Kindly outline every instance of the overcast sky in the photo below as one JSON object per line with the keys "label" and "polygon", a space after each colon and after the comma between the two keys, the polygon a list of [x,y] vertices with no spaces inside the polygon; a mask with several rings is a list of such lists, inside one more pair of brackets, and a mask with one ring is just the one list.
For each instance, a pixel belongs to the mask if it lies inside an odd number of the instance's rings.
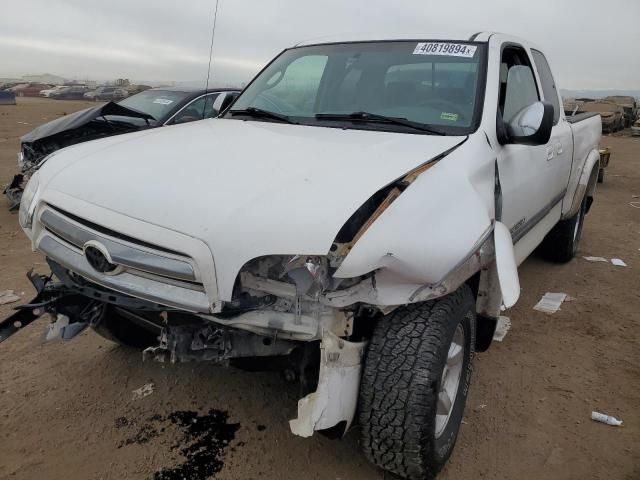
{"label": "overcast sky", "polygon": [[[640,89],[640,0],[482,0],[221,0],[214,46],[214,83],[237,83],[249,80],[267,61],[284,48],[305,39],[346,33],[405,32],[431,38],[487,30],[511,33],[534,41],[545,50],[561,88],[570,89]],[[74,78],[107,79],[126,77],[136,80],[179,81],[204,81],[207,73],[211,30],[215,0],[154,1],[148,0],[16,0],[3,2],[0,18],[0,77],[17,76],[46,72]]]}

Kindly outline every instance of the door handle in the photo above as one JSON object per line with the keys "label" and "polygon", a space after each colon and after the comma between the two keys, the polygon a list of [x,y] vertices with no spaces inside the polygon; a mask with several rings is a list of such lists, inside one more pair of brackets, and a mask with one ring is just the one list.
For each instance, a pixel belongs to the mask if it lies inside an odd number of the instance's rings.
{"label": "door handle", "polygon": [[558,155],[559,155],[563,153],[563,147],[562,143],[558,142],[556,145],[556,151]]}
{"label": "door handle", "polygon": [[549,161],[553,159],[554,155],[554,149],[552,146],[548,146],[546,149],[547,160]]}

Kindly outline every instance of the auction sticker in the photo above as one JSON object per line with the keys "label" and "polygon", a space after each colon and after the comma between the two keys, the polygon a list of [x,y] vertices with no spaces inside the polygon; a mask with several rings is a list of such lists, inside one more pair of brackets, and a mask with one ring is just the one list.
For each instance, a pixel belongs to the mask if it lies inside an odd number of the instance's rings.
{"label": "auction sticker", "polygon": [[169,104],[173,103],[173,100],[166,99],[160,98],[158,98],[153,101],[154,104],[170,105]]}
{"label": "auction sticker", "polygon": [[421,43],[418,43],[413,52],[416,55],[430,55],[453,56],[459,57],[472,58],[476,52],[477,46],[457,43],[435,42],[425,42]]}

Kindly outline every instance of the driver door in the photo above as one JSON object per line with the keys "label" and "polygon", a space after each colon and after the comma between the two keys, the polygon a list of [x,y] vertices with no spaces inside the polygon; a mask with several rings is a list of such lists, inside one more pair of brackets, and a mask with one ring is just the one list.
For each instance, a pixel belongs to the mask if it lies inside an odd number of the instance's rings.
{"label": "driver door", "polygon": [[[547,145],[534,146],[506,144],[497,147],[497,158],[502,196],[502,221],[511,232],[514,245],[544,217],[559,200],[553,179],[554,172],[548,161]],[[497,128],[503,129],[517,112],[540,99],[532,64],[525,49],[518,45],[511,44],[503,47],[500,76],[500,89]]]}

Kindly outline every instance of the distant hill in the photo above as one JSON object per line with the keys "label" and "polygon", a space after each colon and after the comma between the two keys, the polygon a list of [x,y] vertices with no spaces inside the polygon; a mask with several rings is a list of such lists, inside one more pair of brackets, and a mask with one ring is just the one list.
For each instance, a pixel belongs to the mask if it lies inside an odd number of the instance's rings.
{"label": "distant hill", "polygon": [[563,98],[602,98],[608,96],[632,96],[636,98],[640,98],[640,90],[567,90],[561,89],[561,94]]}

